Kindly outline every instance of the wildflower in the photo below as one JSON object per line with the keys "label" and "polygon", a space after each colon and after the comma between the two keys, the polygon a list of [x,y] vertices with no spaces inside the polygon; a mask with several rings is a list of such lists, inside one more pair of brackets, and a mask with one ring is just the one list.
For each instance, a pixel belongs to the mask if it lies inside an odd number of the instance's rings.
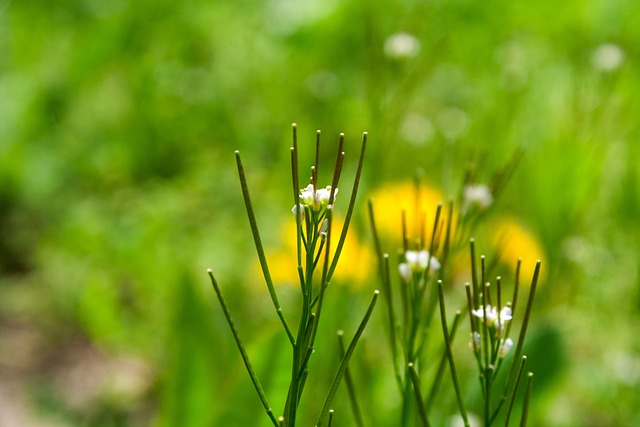
{"label": "wildflower", "polygon": [[[507,216],[501,216],[491,222],[491,227],[494,231],[492,244],[497,250],[500,256],[501,261],[507,266],[515,269],[518,259],[522,258],[520,277],[524,278],[528,278],[532,277],[535,267],[536,261],[541,260],[544,264],[546,256],[542,244],[534,233],[525,227],[514,218]],[[528,286],[529,282],[525,280],[523,284]],[[543,273],[540,280],[544,279]]]}
{"label": "wildflower", "polygon": [[[512,312],[510,307],[508,306],[503,307],[498,314],[497,308],[487,304],[486,310],[483,306],[477,309],[472,311],[473,315],[484,320],[488,326],[494,326],[497,320],[499,328],[497,329],[501,329],[504,327],[504,323],[512,319]],[[486,314],[486,320],[485,317],[485,312]]]}
{"label": "wildflower", "polygon": [[500,346],[498,352],[499,357],[504,358],[508,353],[512,347],[513,346],[513,342],[511,338],[507,338],[507,339],[502,341]]}
{"label": "wildflower", "polygon": [[430,271],[438,270],[440,267],[440,263],[435,257],[431,257],[427,250],[416,251],[408,250],[405,254],[406,263],[401,263],[399,266],[399,271],[400,275],[405,281],[409,280],[414,272],[420,272],[425,270],[429,266]]}
{"label": "wildflower", "polygon": [[[333,200],[329,200],[331,197],[331,186],[327,186],[326,188],[316,189],[314,188],[313,184],[309,184],[306,188],[300,190],[300,195],[301,205],[311,207],[314,211],[318,211],[333,204],[338,192],[338,188],[335,188]],[[295,205],[292,210],[295,215]]]}
{"label": "wildflower", "polygon": [[400,32],[390,35],[385,42],[384,49],[385,52],[388,57],[396,59],[416,57],[420,50],[420,42],[414,35],[404,32]]}
{"label": "wildflower", "polygon": [[478,184],[474,185],[468,185],[464,187],[463,194],[463,210],[467,210],[470,206],[477,206],[482,209],[488,208],[493,202],[493,197],[488,186],[484,184]]}
{"label": "wildflower", "polygon": [[624,52],[618,45],[611,43],[605,43],[598,46],[594,52],[592,58],[593,65],[599,70],[607,72],[612,71],[620,67],[624,59]]}
{"label": "wildflower", "polygon": [[320,230],[320,234],[324,235],[326,237],[328,229],[328,219],[324,219]]}
{"label": "wildflower", "polygon": [[472,350],[476,350],[481,348],[481,336],[479,332],[474,332],[471,334],[472,340],[473,341],[469,342],[469,346]]}
{"label": "wildflower", "polygon": [[294,216],[297,216],[298,213],[301,214],[303,219],[304,219],[304,205],[300,204],[296,205],[298,206],[293,206],[292,210],[292,214],[293,212]]}

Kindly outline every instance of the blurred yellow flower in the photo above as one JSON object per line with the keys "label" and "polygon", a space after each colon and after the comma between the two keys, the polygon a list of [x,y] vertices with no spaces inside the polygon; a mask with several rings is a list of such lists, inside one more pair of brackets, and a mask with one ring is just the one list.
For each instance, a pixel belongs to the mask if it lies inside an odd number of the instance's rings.
{"label": "blurred yellow flower", "polygon": [[509,267],[515,270],[518,258],[522,258],[522,263],[520,275],[520,282],[524,285],[530,285],[537,260],[542,261],[540,279],[543,279],[546,265],[545,254],[542,246],[535,235],[529,230],[524,227],[514,218],[507,216],[502,216],[493,221],[490,228],[492,239],[492,244],[500,257],[501,261]]}
{"label": "blurred yellow flower", "polygon": [[[356,287],[360,286],[370,279],[375,277],[376,267],[373,252],[368,246],[362,244],[350,226],[341,254],[340,259],[333,276],[332,282]],[[281,245],[277,248],[267,252],[267,257],[273,282],[277,284],[299,285],[299,281],[297,269],[296,227],[295,218],[289,217],[280,227]],[[342,219],[334,217],[332,228],[331,250],[334,254],[342,227],[344,223]],[[256,265],[256,274],[261,275],[259,265]]]}
{"label": "blurred yellow flower", "polygon": [[[434,189],[425,185],[420,185],[419,190],[413,182],[408,181],[386,185],[372,193],[374,215],[378,234],[384,239],[392,239],[397,242],[402,242],[402,211],[406,212],[407,231],[409,239],[419,238],[423,227],[427,234],[431,232],[438,204],[444,200],[442,194]],[[453,223],[457,222],[454,217]]]}

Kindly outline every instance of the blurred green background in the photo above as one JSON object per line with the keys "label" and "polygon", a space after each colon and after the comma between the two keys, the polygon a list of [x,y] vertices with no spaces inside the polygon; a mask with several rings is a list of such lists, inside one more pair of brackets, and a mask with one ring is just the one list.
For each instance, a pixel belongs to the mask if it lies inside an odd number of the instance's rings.
{"label": "blurred green background", "polygon": [[[303,166],[311,163],[315,129],[323,129],[323,164],[331,164],[339,131],[347,133],[345,183],[352,178],[361,131],[369,131],[369,150],[354,228],[364,243],[370,242],[364,205],[367,195],[385,183],[411,179],[419,168],[427,181],[448,195],[458,191],[466,166],[473,161],[484,181],[521,146],[526,154],[494,212],[514,217],[537,236],[546,254],[545,281],[541,285],[529,337],[531,368],[535,373],[531,425],[567,426],[640,425],[639,261],[640,171],[635,165],[640,156],[640,3],[633,0],[506,1],[444,0],[419,1],[293,0],[247,1],[3,0],[0,7],[0,426],[228,426],[267,425],[211,288],[205,270],[211,266],[222,285],[268,393],[286,384],[287,351],[271,305],[255,273],[255,254],[238,185],[233,150],[241,150],[266,245],[277,245],[279,223],[290,218],[289,147],[292,122],[298,122]],[[379,311],[366,334],[353,370],[365,387],[370,425],[395,425],[387,415],[397,403],[392,383],[384,383],[389,359],[375,347],[384,319]],[[327,323],[320,332],[327,336],[317,369],[336,366],[334,329],[353,330],[377,281],[373,267],[370,281],[357,287],[337,286]],[[306,404],[314,415],[329,379],[319,378]],[[350,425],[347,403],[338,403],[339,425]],[[270,394],[278,412],[285,397]],[[294,300],[293,293],[284,291],[284,305]]]}

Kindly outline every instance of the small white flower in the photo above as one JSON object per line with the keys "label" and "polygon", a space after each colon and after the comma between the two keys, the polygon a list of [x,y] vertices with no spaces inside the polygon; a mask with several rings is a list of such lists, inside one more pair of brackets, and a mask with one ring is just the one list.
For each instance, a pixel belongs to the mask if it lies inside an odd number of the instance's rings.
{"label": "small white flower", "polygon": [[325,236],[327,235],[328,227],[328,219],[325,219],[322,224],[320,231],[320,234],[322,234]]}
{"label": "small white flower", "polygon": [[505,306],[501,309],[499,318],[501,322],[504,322],[512,320],[512,311],[510,307],[509,306]]}
{"label": "small white flower", "polygon": [[593,54],[592,61],[593,65],[600,70],[608,72],[615,70],[621,66],[625,58],[624,52],[618,45],[611,43],[606,43],[598,46]]}
{"label": "small white flower", "polygon": [[331,195],[331,186],[315,190],[313,184],[309,184],[308,186],[300,190],[300,199],[302,204],[306,206],[311,206],[313,210],[317,211],[332,204],[334,202],[338,192],[338,187],[334,191],[334,195],[333,200],[330,201]]}
{"label": "small white flower", "polygon": [[312,205],[315,199],[315,193],[314,188],[312,184],[310,184],[305,188],[300,190],[300,199],[303,205]]}
{"label": "small white flower", "polygon": [[412,268],[409,264],[405,263],[401,263],[400,265],[399,263],[399,273],[402,279],[406,280],[404,281],[409,281],[411,277],[412,273]]}
{"label": "small white flower", "polygon": [[301,219],[304,219],[304,205],[300,204],[299,204],[296,206],[292,207],[292,212],[296,217],[299,212],[301,215]]}
{"label": "small white flower", "polygon": [[[476,310],[472,310],[472,314],[477,317],[486,321],[487,326],[497,326],[499,332],[502,333],[504,332],[504,327],[506,322],[512,320],[512,315],[511,308],[508,306],[503,307],[498,314],[497,308],[488,304],[485,310],[482,305]],[[486,313],[486,320],[485,317],[485,311]]]}
{"label": "small white flower", "polygon": [[478,184],[474,185],[468,185],[464,187],[463,194],[464,202],[465,209],[471,206],[475,205],[483,209],[488,208],[493,202],[493,197],[488,186],[484,184]]}
{"label": "small white flower", "polygon": [[512,347],[513,346],[513,342],[511,338],[507,338],[506,340],[502,341],[501,345],[499,348],[498,353],[499,357],[504,358],[508,353]]}
{"label": "small white flower", "polygon": [[440,269],[440,263],[436,258],[431,256],[427,250],[416,251],[408,250],[405,254],[406,263],[401,263],[399,266],[399,271],[400,275],[405,281],[409,280],[414,272],[419,272],[425,270],[429,266],[430,271],[434,271]]}
{"label": "small white flower", "polygon": [[388,57],[397,59],[414,57],[420,52],[420,42],[414,35],[403,32],[399,32],[388,37],[384,45],[384,51]]}
{"label": "small white flower", "polygon": [[472,340],[469,344],[470,349],[475,350],[480,349],[481,347],[481,336],[479,332],[474,332],[471,334]]}

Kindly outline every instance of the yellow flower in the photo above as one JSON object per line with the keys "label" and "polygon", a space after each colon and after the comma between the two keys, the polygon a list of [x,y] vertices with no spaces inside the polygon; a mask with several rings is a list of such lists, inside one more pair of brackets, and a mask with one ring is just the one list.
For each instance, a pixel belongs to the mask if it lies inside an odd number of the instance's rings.
{"label": "yellow flower", "polygon": [[422,228],[429,234],[432,228],[438,204],[444,200],[441,193],[425,185],[420,185],[418,190],[413,182],[400,182],[381,187],[372,194],[373,205],[376,228],[381,238],[391,239],[395,242],[401,242],[402,236],[402,212],[406,211],[407,232],[410,239],[420,238]]}
{"label": "yellow flower", "polygon": [[501,216],[492,222],[490,229],[492,237],[492,243],[503,263],[515,270],[518,258],[522,258],[522,263],[520,275],[520,282],[524,285],[530,285],[537,260],[542,261],[540,279],[543,279],[546,265],[545,254],[542,246],[535,235],[531,231],[524,227],[514,218],[507,216]]}
{"label": "yellow flower", "polygon": [[[358,287],[370,279],[375,278],[376,268],[373,252],[368,246],[362,245],[350,226],[341,254],[339,261],[332,279],[332,283],[348,285]],[[299,278],[297,270],[296,226],[295,219],[290,217],[280,226],[281,243],[279,247],[267,252],[267,258],[272,278],[275,284],[299,285]],[[331,251],[333,256],[343,224],[343,220],[334,216],[332,223]],[[258,264],[255,273],[261,275]],[[318,268],[322,271],[320,265]]]}

